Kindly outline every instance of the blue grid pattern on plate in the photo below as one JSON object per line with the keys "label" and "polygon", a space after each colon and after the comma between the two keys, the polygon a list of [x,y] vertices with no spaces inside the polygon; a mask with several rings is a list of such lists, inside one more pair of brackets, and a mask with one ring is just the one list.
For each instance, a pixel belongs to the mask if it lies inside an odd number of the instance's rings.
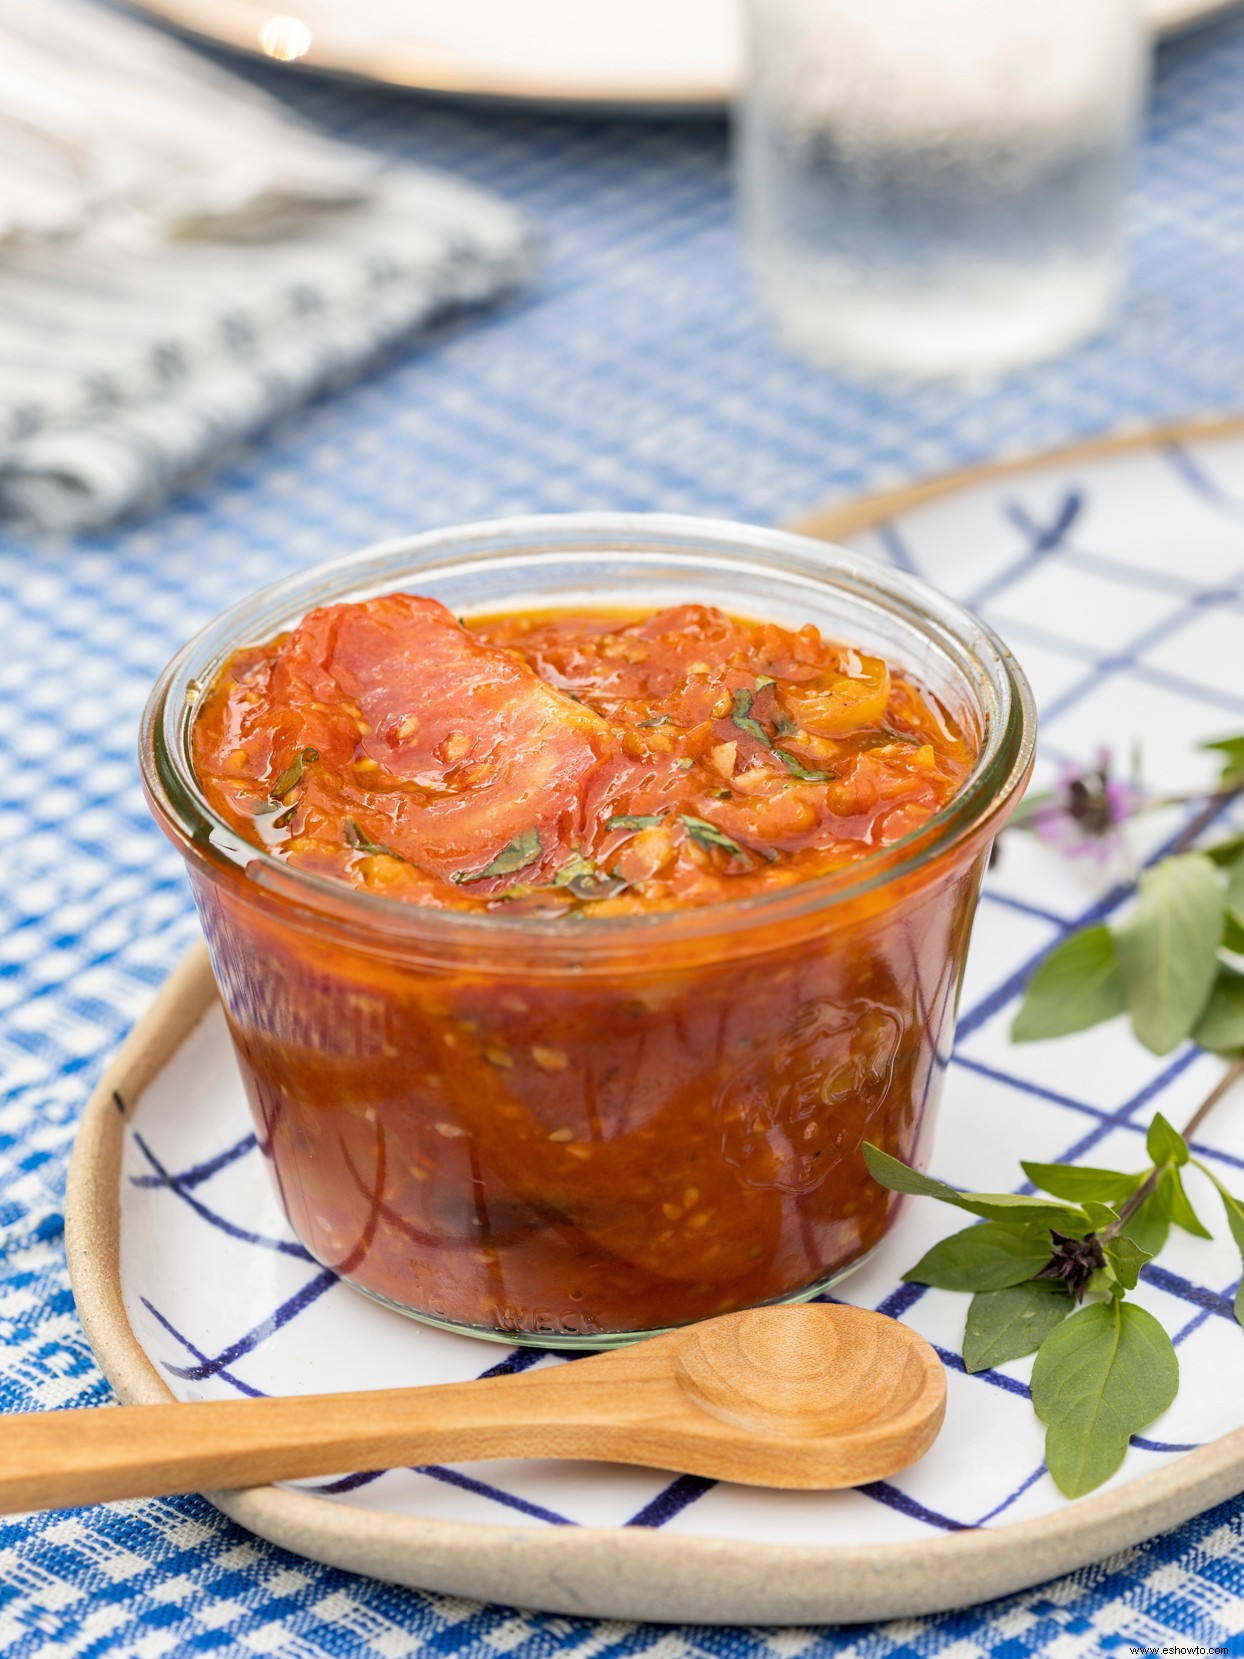
{"label": "blue grid pattern on plate", "polygon": [[[8,1410],[97,1402],[107,1397],[72,1310],[59,1238],[65,1158],[85,1089],[195,931],[178,862],[150,825],[134,779],[133,728],[150,680],[191,630],[258,582],[380,536],[498,512],[601,506],[697,511],[771,521],[825,497],[1115,425],[1238,404],[1244,379],[1244,23],[1233,19],[1163,51],[1132,213],[1133,282],[1122,318],[1103,338],[1062,360],[982,388],[893,388],[834,379],[779,356],[751,299],[731,218],[721,129],[450,110],[327,83],[286,82],[285,93],[314,119],[365,144],[447,166],[523,205],[546,234],[545,266],[528,293],[502,314],[446,326],[414,356],[285,426],[148,524],[68,544],[0,540],[0,604],[6,647],[0,669],[0,1007],[0,1331],[0,1402]],[[1230,1504],[1121,1559],[988,1608],[857,1631],[674,1631],[515,1613],[392,1589],[295,1559],[244,1536],[197,1498],[0,1521],[0,1651],[17,1655],[276,1651],[284,1654],[707,1654],[1012,1655],[1126,1651],[1128,1642],[1219,1641],[1244,1625],[1244,1507]],[[1078,1100],[1088,1136],[1132,1121],[1143,1100],[1109,1111]],[[1061,560],[1091,559],[1062,513],[1046,523]],[[1216,1318],[1220,1290],[1187,1297],[1195,1318]],[[981,1027],[1002,1004],[968,1009]]]}

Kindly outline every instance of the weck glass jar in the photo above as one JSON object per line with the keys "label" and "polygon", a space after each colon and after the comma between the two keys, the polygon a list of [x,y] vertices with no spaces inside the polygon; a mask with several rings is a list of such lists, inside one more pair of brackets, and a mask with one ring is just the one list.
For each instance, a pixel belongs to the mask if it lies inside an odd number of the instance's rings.
{"label": "weck glass jar", "polygon": [[[886,1232],[900,1200],[870,1181],[859,1150],[865,1139],[918,1166],[926,1161],[981,872],[992,840],[1019,798],[1031,767],[1035,723],[1028,686],[1006,649],[979,620],[923,583],[859,555],[768,529],[673,517],[585,514],[471,525],[386,543],[280,582],[223,614],[171,662],[150,698],[141,735],[144,784],[157,819],[185,858],[261,1146],[293,1230],[315,1258],[376,1299],[441,1326],[516,1343],[591,1349],[747,1306],[810,1297],[862,1260]],[[831,874],[735,901],[570,923],[558,916],[421,908],[294,867],[240,835],[211,809],[192,763],[192,730],[206,689],[239,649],[273,639],[317,606],[403,590],[433,596],[463,618],[513,611],[710,604],[736,616],[817,628],[899,665],[955,716],[977,747],[970,775],[948,805],[901,840]]]}

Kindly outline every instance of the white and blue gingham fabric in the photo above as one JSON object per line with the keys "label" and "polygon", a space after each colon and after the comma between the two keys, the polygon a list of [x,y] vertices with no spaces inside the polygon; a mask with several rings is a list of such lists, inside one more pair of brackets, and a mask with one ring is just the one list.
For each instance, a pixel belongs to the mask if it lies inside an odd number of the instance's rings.
{"label": "white and blue gingham fabric", "polygon": [[[1232,20],[1164,49],[1134,207],[1134,278],[1125,314],[1107,336],[1070,357],[986,389],[889,389],[840,381],[777,353],[748,288],[732,219],[722,130],[459,111],[322,83],[286,83],[303,112],[353,141],[446,167],[523,207],[546,238],[541,274],[507,312],[446,326],[414,356],[292,422],[245,458],[147,523],[73,543],[0,539],[0,1081],[0,1406],[11,1411],[100,1402],[108,1397],[71,1306],[61,1236],[64,1171],[77,1115],[103,1064],[196,931],[179,861],[151,825],[136,784],[134,724],[152,679],[177,645],[226,603],[279,574],[386,535],[511,511],[620,506],[776,521],[834,495],[1115,426],[1240,405],[1244,394],[1244,20]],[[817,1656],[1074,1659],[1166,1643],[1220,1645],[1244,1629],[1244,1502],[1230,1504],[1123,1557],[991,1606],[860,1630],[669,1629],[526,1614],[398,1590],[293,1558],[239,1532],[197,1497],[22,1519],[0,1519],[0,1654],[54,1656],[270,1653],[300,1659],[352,1654],[672,1659]]]}

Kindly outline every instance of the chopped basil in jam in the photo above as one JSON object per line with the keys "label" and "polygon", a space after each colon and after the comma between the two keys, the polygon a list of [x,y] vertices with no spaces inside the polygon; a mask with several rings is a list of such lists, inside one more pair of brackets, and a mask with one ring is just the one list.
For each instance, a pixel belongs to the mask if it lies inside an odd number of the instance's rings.
{"label": "chopped basil in jam", "polygon": [[827,782],[838,778],[837,772],[810,769],[801,761],[787,750],[775,746],[773,752],[793,774],[798,779],[809,782]]}
{"label": "chopped basil in jam", "polygon": [[620,814],[611,816],[606,822],[605,827],[607,831],[622,830],[638,830],[655,827],[662,823],[665,813],[656,814]]}
{"label": "chopped basil in jam", "polygon": [[763,745],[766,749],[772,747],[770,738],[758,721],[752,716],[753,694],[745,689],[741,688],[733,692],[733,708],[730,718],[733,725]]}
{"label": "chopped basil in jam", "polygon": [[305,747],[298,754],[295,759],[273,782],[269,791],[270,800],[279,801],[302,781],[305,766],[319,760],[319,750],[314,747]]}
{"label": "chopped basil in jam", "polygon": [[746,852],[752,852],[772,863],[779,856],[774,849],[743,847],[714,824],[691,815],[680,814],[680,819],[691,837],[703,845],[719,847],[733,856],[744,856]]}
{"label": "chopped basil in jam", "polygon": [[543,850],[538,831],[533,827],[516,836],[484,869],[473,872],[457,871],[452,878],[455,883],[466,884],[519,871],[528,867],[539,858]]}
{"label": "chopped basil in jam", "polygon": [[361,829],[354,818],[348,816],[343,822],[343,832],[346,845],[355,850],[370,855],[383,855],[407,862],[404,855],[386,845],[372,841]]}

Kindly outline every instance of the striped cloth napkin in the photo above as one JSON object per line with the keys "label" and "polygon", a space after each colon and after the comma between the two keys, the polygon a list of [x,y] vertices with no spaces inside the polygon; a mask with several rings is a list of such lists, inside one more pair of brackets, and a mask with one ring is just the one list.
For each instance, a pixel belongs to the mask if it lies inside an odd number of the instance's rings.
{"label": "striped cloth napkin", "polygon": [[41,529],[82,531],[153,506],[171,487],[308,399],[349,379],[447,310],[488,301],[522,280],[532,249],[524,222],[502,202],[447,177],[381,160],[321,137],[264,95],[172,39],[89,0],[5,0],[0,10],[0,514]]}

